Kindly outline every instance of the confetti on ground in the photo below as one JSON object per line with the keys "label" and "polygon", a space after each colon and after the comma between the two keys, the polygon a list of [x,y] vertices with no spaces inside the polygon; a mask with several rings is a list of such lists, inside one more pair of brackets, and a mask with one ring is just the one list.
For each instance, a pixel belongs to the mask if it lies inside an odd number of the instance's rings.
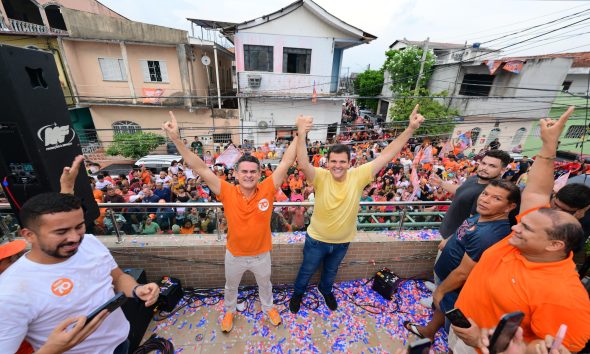
{"label": "confetti on ground", "polygon": [[[392,301],[387,301],[371,289],[371,283],[364,279],[337,283],[334,291],[339,307],[337,311],[331,312],[325,305],[316,288],[307,292],[298,315],[291,314],[288,309],[288,301],[290,294],[286,297],[275,294],[275,302],[282,302],[276,306],[281,313],[283,323],[276,328],[271,325],[261,311],[259,302],[252,300],[246,306],[247,311],[235,315],[234,328],[230,334],[221,334],[219,327],[223,310],[223,300],[213,305],[188,306],[162,321],[152,324],[145,337],[155,333],[165,338],[172,337],[175,348],[186,347],[185,352],[193,352],[193,346],[207,346],[211,350],[222,352],[277,353],[345,353],[349,352],[370,353],[387,353],[391,351],[396,342],[406,343],[418,339],[403,328],[403,322],[407,320],[423,325],[429,321],[433,311],[422,306],[419,301],[432,295],[422,281],[410,280],[402,282]],[[437,334],[433,347],[434,352],[443,353],[447,352],[446,336],[441,329]],[[240,298],[253,298],[250,291],[240,293]],[[201,342],[195,339],[202,338]]]}

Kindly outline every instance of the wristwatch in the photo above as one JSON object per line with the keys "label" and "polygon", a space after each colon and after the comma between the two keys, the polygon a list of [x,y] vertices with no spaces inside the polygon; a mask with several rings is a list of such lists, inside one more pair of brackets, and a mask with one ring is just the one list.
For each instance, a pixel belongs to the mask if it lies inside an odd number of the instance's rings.
{"label": "wristwatch", "polygon": [[133,288],[132,293],[133,298],[137,299],[141,299],[137,296],[136,292],[136,289],[141,286],[142,286],[142,284],[138,284]]}

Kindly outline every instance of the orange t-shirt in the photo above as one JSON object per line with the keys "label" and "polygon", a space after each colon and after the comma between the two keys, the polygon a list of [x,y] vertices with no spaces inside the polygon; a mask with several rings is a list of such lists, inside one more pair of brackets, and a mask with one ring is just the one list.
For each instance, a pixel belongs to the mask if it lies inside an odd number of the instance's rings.
{"label": "orange t-shirt", "polygon": [[221,191],[218,198],[224,207],[224,213],[227,220],[228,227],[227,238],[227,248],[233,256],[255,256],[270,251],[272,248],[271,231],[270,224],[273,208],[274,197],[276,192],[272,176],[258,184],[257,189],[253,196],[248,199],[245,198],[237,185],[233,185],[225,181],[221,181]]}
{"label": "orange t-shirt", "polygon": [[[513,233],[485,251],[480,260],[472,270],[463,288],[455,305],[468,317],[472,318],[480,328],[494,328],[504,314],[520,310],[526,314],[522,324],[525,343],[537,339],[544,339],[546,335],[555,336],[561,324],[566,324],[568,328],[563,344],[570,351],[577,352],[584,348],[590,336],[590,300],[587,292],[580,281],[576,271],[572,253],[562,261],[546,263],[528,261],[517,248],[509,244],[508,240],[512,237]],[[534,208],[518,215],[517,220],[530,213],[541,208]]]}
{"label": "orange t-shirt", "polygon": [[299,179],[300,180],[297,180],[293,178],[289,181],[289,185],[290,189],[294,190],[298,189],[302,189],[303,185],[303,180]]}
{"label": "orange t-shirt", "polygon": [[142,172],[141,175],[140,179],[141,179],[143,184],[149,184],[151,181],[151,175],[149,171],[146,170]]}

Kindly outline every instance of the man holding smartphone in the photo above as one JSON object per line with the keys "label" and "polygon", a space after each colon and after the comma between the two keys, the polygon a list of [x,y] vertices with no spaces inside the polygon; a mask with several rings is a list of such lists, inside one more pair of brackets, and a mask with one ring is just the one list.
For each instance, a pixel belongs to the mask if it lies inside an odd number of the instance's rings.
{"label": "man holding smartphone", "polygon": [[159,295],[159,287],[154,283],[140,285],[118,267],[107,248],[93,235],[85,233],[84,216],[80,199],[69,193],[73,192],[73,182],[70,187],[71,191],[65,190],[62,177],[62,193],[43,193],[29,199],[20,209],[21,234],[31,245],[31,250],[19,259],[0,275],[0,302],[2,306],[0,313],[0,353],[15,353],[25,338],[39,352],[53,352],[46,346],[51,340],[68,341],[73,347],[69,353],[126,353],[128,346],[127,337],[130,326],[120,308],[104,319],[104,313],[91,322],[91,326],[96,326],[97,322],[104,321],[90,334],[92,327],[83,333],[90,335],[83,340],[77,336],[69,337],[66,328],[70,325],[83,326],[84,320],[75,317],[88,314],[113,297],[116,291],[123,291],[127,296],[142,299],[148,307],[155,303]]}
{"label": "man holding smartphone", "polygon": [[[477,201],[477,214],[467,219],[448,240],[446,245],[436,263],[434,268],[438,286],[434,292],[433,297],[435,308],[432,320],[425,326],[419,326],[414,323],[407,322],[403,324],[407,330],[421,337],[427,337],[433,340],[437,331],[445,322],[444,312],[453,309],[462,287],[473,268],[477,263],[485,250],[508,235],[511,227],[508,217],[509,213],[520,203],[520,189],[511,182],[500,180],[492,180],[480,194]],[[451,323],[447,323],[446,329],[447,331]]]}
{"label": "man holding smartphone", "polygon": [[529,173],[528,183],[522,194],[522,202],[517,224],[510,235],[487,250],[473,269],[458,298],[456,305],[469,319],[471,325],[468,329],[452,326],[448,344],[454,352],[472,352],[483,345],[482,328],[493,328],[505,313],[522,311],[525,315],[521,325],[528,352],[536,352],[536,345],[544,345],[544,336],[556,334],[561,324],[567,325],[568,331],[562,344],[573,353],[583,349],[590,336],[590,301],[587,293],[576,273],[572,250],[577,248],[583,236],[582,226],[574,216],[561,210],[550,208],[550,199],[554,185],[553,174],[553,164],[560,135],[574,109],[570,107],[559,120],[541,119],[540,126],[542,146]]}

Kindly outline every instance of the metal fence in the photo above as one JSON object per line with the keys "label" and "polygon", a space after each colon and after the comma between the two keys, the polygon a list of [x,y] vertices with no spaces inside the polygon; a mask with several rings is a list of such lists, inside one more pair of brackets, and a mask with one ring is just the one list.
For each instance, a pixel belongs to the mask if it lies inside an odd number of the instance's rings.
{"label": "metal fence", "polygon": [[[443,211],[431,210],[437,207],[450,205],[451,201],[423,202],[412,201],[414,202],[360,202],[360,211],[358,215],[357,229],[369,231],[394,230],[399,231],[423,228],[438,228],[444,215]],[[113,234],[117,236],[118,242],[122,241],[124,234],[135,234],[134,222],[140,223],[152,214],[156,214],[163,209],[172,210],[177,214],[179,209],[184,210],[192,208],[202,211],[198,215],[202,215],[205,210],[205,218],[210,218],[210,222],[214,223],[213,233],[217,235],[217,240],[221,241],[225,232],[222,224],[223,212],[223,204],[218,202],[204,203],[184,202],[186,203],[98,203],[99,208],[105,208],[104,219],[106,234]],[[0,230],[2,237],[9,240],[18,236],[19,226],[18,222],[11,207],[8,203],[0,203]],[[281,208],[302,207],[309,208],[314,206],[314,202],[276,202],[272,205],[276,210],[281,207],[280,212],[285,210]],[[370,209],[377,207],[385,207],[390,210],[381,211]],[[177,219],[173,225],[179,225]],[[184,213],[182,220],[186,217]]]}

